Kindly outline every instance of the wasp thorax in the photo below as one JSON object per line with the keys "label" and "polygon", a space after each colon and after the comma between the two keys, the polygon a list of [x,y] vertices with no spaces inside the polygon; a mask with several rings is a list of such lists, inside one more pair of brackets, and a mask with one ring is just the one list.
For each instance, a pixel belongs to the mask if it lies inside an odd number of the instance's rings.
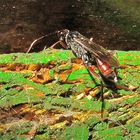
{"label": "wasp thorax", "polygon": [[73,38],[78,38],[80,33],[76,31],[74,31],[70,33],[70,36]]}

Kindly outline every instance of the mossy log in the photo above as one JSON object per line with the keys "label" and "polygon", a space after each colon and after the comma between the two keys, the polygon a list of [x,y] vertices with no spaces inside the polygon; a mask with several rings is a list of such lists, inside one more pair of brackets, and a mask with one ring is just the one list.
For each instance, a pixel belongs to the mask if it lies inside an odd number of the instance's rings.
{"label": "mossy log", "polygon": [[[70,50],[54,50],[48,49],[38,53],[33,53],[29,54],[21,53],[6,54],[0,55],[0,137],[3,139],[35,139],[39,140],[48,139],[48,140],[53,139],[60,140],[58,139],[71,140],[69,139],[78,140],[85,140],[89,139],[100,140],[98,139],[107,140],[115,139],[119,140],[123,139],[127,140],[132,139],[137,140],[140,136],[139,127],[140,129],[140,76],[139,74],[140,70],[140,52],[132,51],[128,52],[120,51],[116,52],[122,69],[118,69],[118,77],[120,77],[119,84],[126,85],[129,87],[138,87],[133,91],[126,91],[122,89],[121,90],[113,91],[107,88],[104,88],[104,97],[105,99],[103,117],[101,117],[101,109],[102,103],[100,99],[100,81],[95,78],[97,77],[91,77],[88,71],[83,64],[81,60],[77,59]],[[93,66],[94,70],[98,72],[97,68]]]}

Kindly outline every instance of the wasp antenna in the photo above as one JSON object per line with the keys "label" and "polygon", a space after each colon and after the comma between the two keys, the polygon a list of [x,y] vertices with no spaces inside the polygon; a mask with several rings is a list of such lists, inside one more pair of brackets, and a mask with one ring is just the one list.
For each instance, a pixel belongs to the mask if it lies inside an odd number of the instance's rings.
{"label": "wasp antenna", "polygon": [[58,33],[58,31],[57,31],[50,33],[40,37],[34,40],[31,44],[29,48],[26,53],[29,53],[32,48],[34,44],[40,40],[41,40],[49,36],[54,35]]}
{"label": "wasp antenna", "polygon": [[104,112],[105,103],[104,100],[104,86],[102,80],[101,83],[101,99],[102,103],[101,108],[101,118],[103,118]]}
{"label": "wasp antenna", "polygon": [[41,39],[37,39],[33,41],[30,46],[26,53],[29,53],[36,41],[37,43],[37,41]]}

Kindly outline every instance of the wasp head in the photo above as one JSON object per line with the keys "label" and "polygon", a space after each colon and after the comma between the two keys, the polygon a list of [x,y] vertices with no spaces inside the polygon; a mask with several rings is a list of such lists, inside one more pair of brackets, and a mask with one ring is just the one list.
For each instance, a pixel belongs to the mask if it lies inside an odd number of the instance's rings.
{"label": "wasp head", "polygon": [[70,31],[67,29],[62,29],[64,30],[57,31],[57,34],[59,38],[59,40],[64,41],[68,40],[69,39],[79,38],[81,35],[79,32],[75,31]]}
{"label": "wasp head", "polygon": [[71,31],[67,29],[62,29],[64,30],[57,31],[57,35],[60,41],[63,42],[63,45],[64,43],[67,49],[71,49],[71,47],[74,43],[75,45],[76,40],[75,42],[75,39],[81,38],[81,34],[79,32],[75,31]]}
{"label": "wasp head", "polygon": [[67,29],[62,29],[64,30],[57,31],[57,35],[60,41],[65,41],[70,31]]}

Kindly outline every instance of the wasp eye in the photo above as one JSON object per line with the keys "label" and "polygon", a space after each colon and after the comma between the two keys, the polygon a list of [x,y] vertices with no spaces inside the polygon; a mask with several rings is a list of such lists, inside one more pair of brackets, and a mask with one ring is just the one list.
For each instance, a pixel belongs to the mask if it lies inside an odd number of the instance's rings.
{"label": "wasp eye", "polygon": [[58,35],[62,35],[64,33],[62,31],[58,31],[57,33]]}
{"label": "wasp eye", "polygon": [[57,31],[57,33],[60,33],[62,31]]}

